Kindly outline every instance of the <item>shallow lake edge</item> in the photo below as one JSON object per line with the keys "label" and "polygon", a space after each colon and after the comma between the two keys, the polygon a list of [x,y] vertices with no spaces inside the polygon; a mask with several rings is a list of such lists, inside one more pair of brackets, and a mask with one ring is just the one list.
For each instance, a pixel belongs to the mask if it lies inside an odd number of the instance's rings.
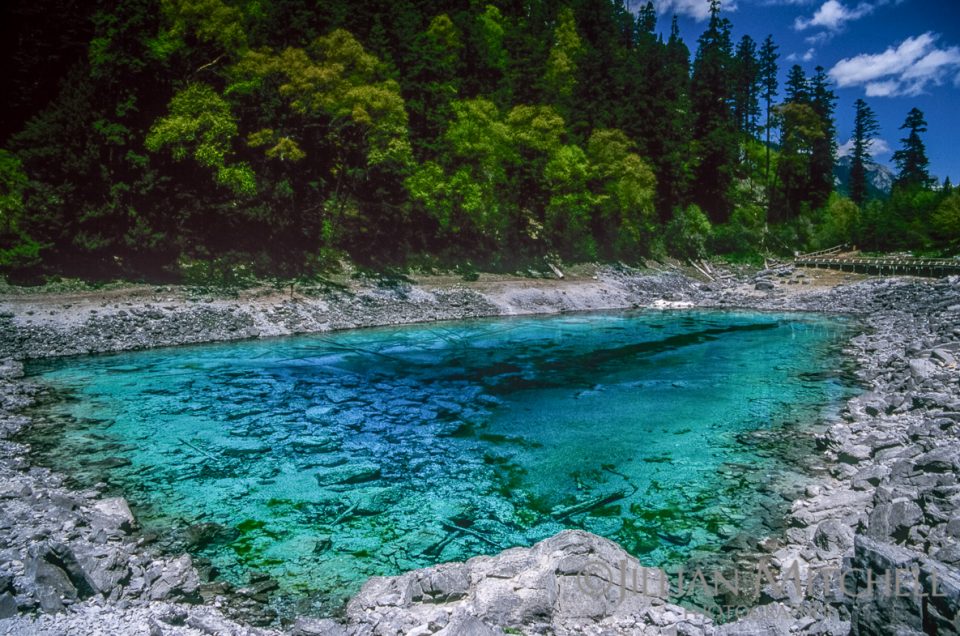
{"label": "shallow lake edge", "polygon": [[[859,314],[865,319],[866,332],[856,336],[846,353],[856,361],[862,381],[887,392],[880,397],[890,400],[904,391],[890,383],[878,388],[874,371],[886,364],[883,354],[906,349],[926,334],[943,335],[943,327],[955,323],[955,311],[943,299],[951,295],[960,310],[960,281],[869,280],[841,286],[814,287],[792,294],[780,289],[758,295],[750,278],[705,285],[676,273],[651,275],[617,268],[601,272],[595,280],[542,290],[528,286],[483,292],[458,288],[424,289],[411,285],[401,288],[363,290],[349,298],[353,306],[335,306],[342,298],[310,299],[276,305],[245,308],[230,301],[206,303],[201,307],[167,302],[161,309],[148,302],[111,312],[94,311],[79,326],[68,321],[26,324],[21,313],[5,312],[12,330],[5,329],[0,348],[4,357],[29,358],[145,348],[152,344],[165,345],[279,335],[343,328],[489,316],[650,307],[717,308]],[[814,517],[772,556],[776,561],[808,550],[818,530],[826,546],[837,544],[807,562],[817,566],[839,563],[852,546],[855,529],[862,524],[863,504],[874,499],[876,486],[854,488],[849,471],[839,470],[806,499],[794,502],[794,512],[814,509]],[[87,620],[117,620],[131,628],[123,612],[134,612],[133,620],[161,622],[173,615],[177,622],[230,621],[210,607],[156,602],[176,599],[177,594],[111,604],[109,592],[84,604],[97,610],[33,619],[23,615],[13,620],[39,629],[67,619]],[[7,475],[19,474],[18,486],[28,486],[34,500],[45,490],[76,499],[74,512],[92,527],[105,510],[95,493],[64,493],[58,476],[26,465],[21,450],[7,440],[0,465]],[[20,365],[8,359],[3,368],[6,399],[3,404],[4,438],[30,422],[15,414],[28,404],[35,387],[18,376]],[[869,432],[841,423],[845,430],[830,431],[822,438],[826,459],[842,467],[869,464],[876,453],[852,448]],[[349,606],[346,618],[351,632],[364,633],[364,621],[384,612],[366,588]],[[878,409],[864,407],[863,397],[854,399],[845,409],[845,418],[854,425],[877,417]],[[702,621],[705,634],[717,629],[730,634],[756,617],[718,627]],[[837,621],[848,624],[866,615],[855,607],[838,613]],[[191,586],[189,573],[179,571],[169,591]],[[913,332],[888,328],[898,320],[918,322]],[[856,340],[870,337],[881,346],[870,351]],[[807,622],[807,615],[789,615],[789,626]],[[563,634],[564,616],[553,617],[555,631]],[[293,632],[310,633],[310,619],[305,619]],[[401,612],[393,611],[391,620],[399,625],[405,620]],[[917,359],[940,361],[931,350]],[[923,411],[943,412],[943,405],[932,404]],[[34,548],[33,561],[44,561],[44,553]],[[103,337],[110,326],[120,326],[112,337]],[[314,624],[315,629],[338,629],[330,624]],[[11,573],[11,585],[26,574]],[[660,618],[671,608],[663,604],[658,609]],[[582,540],[611,543],[598,537]],[[832,605],[828,600],[821,600],[822,609]],[[821,528],[827,520],[834,522],[828,529]],[[954,389],[945,384],[947,397]]]}

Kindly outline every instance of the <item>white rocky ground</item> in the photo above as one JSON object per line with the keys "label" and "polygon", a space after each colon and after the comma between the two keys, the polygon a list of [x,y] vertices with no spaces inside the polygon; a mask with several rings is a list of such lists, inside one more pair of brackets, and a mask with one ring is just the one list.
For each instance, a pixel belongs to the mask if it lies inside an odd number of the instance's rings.
{"label": "white rocky ground", "polygon": [[824,473],[803,499],[794,502],[786,536],[768,538],[752,549],[768,556],[773,569],[796,565],[805,584],[844,565],[857,574],[844,580],[849,590],[866,590],[868,571],[906,569],[901,587],[911,593],[891,598],[875,593],[856,600],[818,584],[800,599],[769,585],[749,617],[722,626],[650,594],[602,599],[581,593],[598,579],[581,576],[586,562],[607,564],[600,578],[638,565],[612,542],[583,532],[564,532],[536,546],[370,581],[348,606],[341,623],[306,618],[284,628],[292,634],[466,634],[521,633],[594,634],[957,633],[960,602],[960,398],[960,280],[869,280],[836,285],[837,275],[776,270],[748,277],[723,275],[705,285],[673,271],[649,275],[619,267],[570,281],[480,281],[476,283],[360,284],[308,296],[271,295],[246,299],[192,299],[173,289],[69,297],[19,296],[0,301],[0,394],[0,615],[0,634],[266,634],[274,632],[241,624],[226,616],[264,622],[257,611],[271,591],[271,581],[256,581],[224,598],[215,584],[202,584],[188,557],[173,558],[149,552],[124,501],[66,490],[57,474],[28,465],[25,449],[8,438],[30,421],[20,413],[37,390],[22,375],[15,359],[474,316],[633,307],[740,307],[858,313],[866,327],[847,347],[869,392],[851,401],[838,421],[820,439]]}

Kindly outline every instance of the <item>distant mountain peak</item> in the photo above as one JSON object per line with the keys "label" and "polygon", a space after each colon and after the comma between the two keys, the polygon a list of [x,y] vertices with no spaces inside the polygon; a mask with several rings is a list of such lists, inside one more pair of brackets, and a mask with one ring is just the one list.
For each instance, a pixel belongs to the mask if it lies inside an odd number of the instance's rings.
{"label": "distant mountain peak", "polygon": [[[894,173],[885,165],[870,162],[867,167],[868,196],[884,198],[890,195],[895,177]],[[843,156],[838,159],[834,169],[834,180],[838,191],[845,195],[849,195],[851,178],[852,159],[848,156]]]}

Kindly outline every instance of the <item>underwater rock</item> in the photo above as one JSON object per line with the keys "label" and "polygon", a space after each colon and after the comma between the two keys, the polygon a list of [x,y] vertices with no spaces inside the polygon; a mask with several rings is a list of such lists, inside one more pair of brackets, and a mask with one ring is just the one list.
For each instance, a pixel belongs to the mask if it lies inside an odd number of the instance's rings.
{"label": "underwater rock", "polygon": [[367,482],[379,479],[381,475],[381,468],[376,464],[368,462],[350,463],[334,467],[315,474],[315,478],[320,486],[343,485],[349,485]]}

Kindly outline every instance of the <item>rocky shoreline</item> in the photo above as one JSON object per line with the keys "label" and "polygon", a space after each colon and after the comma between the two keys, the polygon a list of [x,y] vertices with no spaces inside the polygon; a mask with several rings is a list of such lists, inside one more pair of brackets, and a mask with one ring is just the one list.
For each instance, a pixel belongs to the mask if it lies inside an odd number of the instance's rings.
{"label": "rocky shoreline", "polygon": [[[648,273],[609,267],[584,280],[517,284],[369,284],[333,289],[317,295],[238,300],[206,298],[185,300],[169,290],[154,290],[141,298],[19,299],[0,302],[0,469],[3,486],[0,490],[0,633],[21,634],[271,634],[280,632],[236,623],[238,598],[255,604],[270,593],[270,581],[257,581],[225,598],[214,585],[202,584],[188,556],[170,558],[150,553],[123,499],[102,499],[98,491],[70,492],[56,473],[28,465],[25,448],[9,439],[30,422],[23,412],[38,392],[15,360],[387,324],[472,317],[639,307],[747,308],[859,314],[867,328],[846,347],[868,392],[849,402],[838,421],[818,439],[825,473],[791,509],[785,538],[761,541],[754,551],[767,556],[774,571],[797,573],[808,593],[765,585],[760,604],[739,620],[718,625],[709,617],[685,610],[654,594],[631,594],[621,603],[615,584],[624,568],[635,570],[640,565],[610,541],[582,532],[564,532],[535,546],[370,581],[348,605],[342,622],[303,618],[286,630],[294,634],[504,633],[504,628],[530,633],[837,634],[958,632],[960,601],[960,387],[960,280],[865,280],[838,285],[817,285],[817,275],[788,269],[723,276],[705,284],[677,272]],[[876,583],[865,575],[899,568],[912,572],[900,583],[913,593],[887,598],[875,592],[854,600],[823,581],[832,570],[850,571],[840,582],[861,592]],[[606,564],[585,578],[587,564]],[[601,597],[575,593],[599,589]]]}

